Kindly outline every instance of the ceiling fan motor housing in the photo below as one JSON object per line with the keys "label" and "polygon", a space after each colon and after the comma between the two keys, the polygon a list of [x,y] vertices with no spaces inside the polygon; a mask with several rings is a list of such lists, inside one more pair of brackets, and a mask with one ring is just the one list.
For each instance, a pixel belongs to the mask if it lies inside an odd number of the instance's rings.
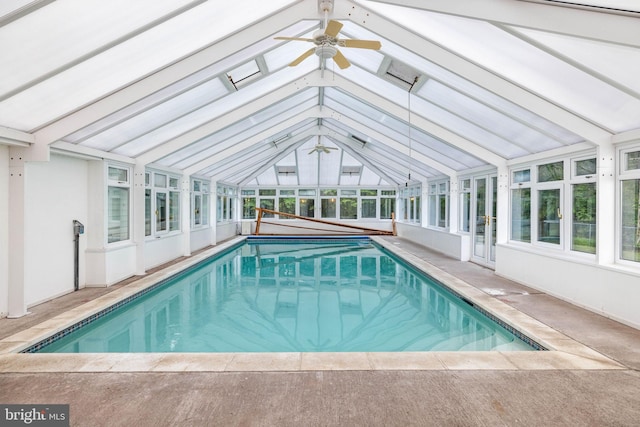
{"label": "ceiling fan motor housing", "polygon": [[323,13],[328,13],[332,12],[333,8],[333,0],[319,0],[318,4],[319,10]]}

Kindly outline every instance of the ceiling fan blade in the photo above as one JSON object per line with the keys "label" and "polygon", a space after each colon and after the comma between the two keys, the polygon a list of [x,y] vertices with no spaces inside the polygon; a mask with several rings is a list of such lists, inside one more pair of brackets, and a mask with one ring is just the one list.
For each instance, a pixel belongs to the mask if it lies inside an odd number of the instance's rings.
{"label": "ceiling fan blade", "polygon": [[314,40],[309,38],[305,38],[287,37],[274,37],[275,40],[297,41],[301,41],[314,42]]}
{"label": "ceiling fan blade", "polygon": [[339,44],[342,46],[350,48],[359,48],[377,50],[381,50],[381,44],[379,41],[365,40],[349,39],[341,40]]}
{"label": "ceiling fan blade", "polygon": [[326,147],[322,147],[322,149],[325,153],[329,154],[327,153],[330,153],[329,149]]}
{"label": "ceiling fan blade", "polygon": [[315,50],[315,48],[311,48],[305,52],[300,56],[288,65],[291,66],[295,66],[299,64],[305,59],[313,54]]}
{"label": "ceiling fan blade", "polygon": [[315,147],[314,149],[311,150],[308,154],[310,155],[316,151]]}
{"label": "ceiling fan blade", "polygon": [[332,20],[330,20],[327,24],[327,26],[324,32],[324,34],[335,38],[338,34],[343,26],[343,24],[338,21]]}
{"label": "ceiling fan blade", "polygon": [[325,147],[326,149],[333,150],[338,150],[338,148],[336,147]]}
{"label": "ceiling fan blade", "polygon": [[342,69],[348,68],[351,64],[350,63],[338,49],[333,59],[338,66]]}

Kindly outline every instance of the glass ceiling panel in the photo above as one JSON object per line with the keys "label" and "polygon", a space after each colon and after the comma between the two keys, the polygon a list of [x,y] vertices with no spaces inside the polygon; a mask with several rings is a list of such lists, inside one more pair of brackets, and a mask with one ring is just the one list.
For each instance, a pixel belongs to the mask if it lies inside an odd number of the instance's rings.
{"label": "glass ceiling panel", "polygon": [[219,98],[229,93],[227,87],[218,79],[214,79],[199,86],[170,99],[159,105],[137,115],[82,142],[81,145],[108,151],[122,144],[122,142],[132,140],[154,130],[163,125],[172,121],[175,117],[179,117],[210,103]]}
{"label": "glass ceiling panel", "polygon": [[637,114],[640,109],[640,101],[625,93],[516,37],[487,22],[440,14],[419,10],[412,10],[412,14],[407,14],[405,9],[380,3],[369,5],[382,14],[468,59],[570,110],[606,128],[618,132],[636,128],[640,119]]}
{"label": "glass ceiling panel", "polygon": [[0,28],[0,49],[3,53],[0,57],[0,98],[8,92],[27,84],[100,49],[107,46],[126,34],[134,32],[160,18],[192,2],[192,0],[138,0],[134,2],[127,0],[94,1],[86,0],[58,0]]}
{"label": "glass ceiling panel", "polygon": [[[248,118],[194,144],[180,151],[179,155],[188,155],[184,159],[173,164],[171,166],[180,169],[186,168],[199,161],[240,143],[253,138],[256,134],[270,129],[274,126],[287,119],[288,115],[276,112],[272,118],[268,118],[256,124],[252,124],[252,118]],[[317,101],[313,99],[299,105],[302,112],[318,104]]]}
{"label": "glass ceiling panel", "polygon": [[[423,99],[414,96],[412,100],[412,113],[426,118],[453,132],[461,135],[475,143],[489,149],[495,153],[508,156],[512,158],[529,154],[529,152],[498,136],[489,131],[469,122],[465,119],[427,102]],[[353,66],[341,71],[344,77],[366,87],[375,87],[375,92],[393,102],[399,103],[404,98],[408,107],[408,93],[396,86]],[[368,82],[372,79],[378,79],[376,83]]]}
{"label": "glass ceiling panel", "polygon": [[515,118],[557,139],[566,143],[575,143],[584,140],[580,136],[576,135],[533,113],[441,67],[417,55],[394,43],[351,22],[346,22],[342,32],[347,32],[356,38],[381,40],[384,53],[420,71],[431,79],[435,79],[452,88],[496,109],[507,115]]}
{"label": "glass ceiling panel", "polygon": [[530,152],[538,152],[553,149],[564,145],[514,119],[498,112],[485,105],[449,88],[434,80],[429,80],[416,94],[420,96],[453,114],[460,116],[476,125],[488,130],[507,140],[514,143]]}
{"label": "glass ceiling panel", "polygon": [[265,95],[279,87],[293,81],[314,70],[313,64],[307,64],[303,63],[296,67],[288,67],[274,74],[269,75],[236,92],[225,97],[216,102],[178,119],[119,148],[112,150],[119,154],[134,157],[146,151],[164,143],[170,139],[198,126],[210,121],[258,98]]}
{"label": "glass ceiling panel", "polygon": [[[317,89],[310,88],[291,97],[254,115],[243,119],[209,136],[191,144],[163,159],[161,163],[170,162],[167,166],[183,169],[200,160],[201,157],[208,157],[240,142],[245,138],[249,138],[258,133],[271,128],[286,118],[282,113],[293,108],[303,111],[317,105]],[[193,159],[193,155],[198,157]]]}
{"label": "glass ceiling panel", "polygon": [[636,94],[640,94],[640,80],[637,75],[640,69],[640,49],[617,44],[611,44],[593,40],[584,39],[523,28],[511,28],[518,32],[591,69],[633,90]]}
{"label": "glass ceiling panel", "polygon": [[[164,23],[127,40],[31,87],[0,103],[0,114],[3,118],[3,124],[20,130],[31,130],[91,102],[165,66],[230,34],[293,2],[292,0],[277,0],[271,1],[254,0],[243,3],[244,13],[238,13],[237,5],[232,2],[206,2]],[[97,1],[90,3],[110,3]],[[75,38],[68,43],[75,43]]]}
{"label": "glass ceiling panel", "polygon": [[[326,89],[325,94],[325,105],[351,117],[366,126],[391,138],[403,144],[408,146],[408,123],[389,116],[377,117],[379,111],[368,105],[334,89]],[[412,126],[411,134],[413,139],[420,142],[431,151],[425,154],[456,170],[460,170],[465,167],[475,167],[485,163],[473,156],[423,132]],[[354,107],[347,109],[341,102],[347,98]],[[337,99],[333,105],[333,98]]]}

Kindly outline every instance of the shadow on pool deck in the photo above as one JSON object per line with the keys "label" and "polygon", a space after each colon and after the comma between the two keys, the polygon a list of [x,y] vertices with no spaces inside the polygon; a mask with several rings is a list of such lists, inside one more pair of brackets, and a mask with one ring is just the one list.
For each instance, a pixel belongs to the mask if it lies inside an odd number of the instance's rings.
{"label": "shadow on pool deck", "polygon": [[[71,425],[276,425],[280,426],[321,425],[449,425],[464,426],[487,425],[551,425],[640,426],[640,331],[497,276],[490,270],[471,263],[463,263],[399,238],[389,238],[401,248],[480,289],[511,306],[623,365],[622,370],[522,370],[332,371],[268,372],[198,372],[6,373],[0,374],[0,404],[70,403]],[[131,282],[137,277],[108,288],[87,288],[32,308],[32,314],[19,319],[0,319],[0,339],[48,319]]]}

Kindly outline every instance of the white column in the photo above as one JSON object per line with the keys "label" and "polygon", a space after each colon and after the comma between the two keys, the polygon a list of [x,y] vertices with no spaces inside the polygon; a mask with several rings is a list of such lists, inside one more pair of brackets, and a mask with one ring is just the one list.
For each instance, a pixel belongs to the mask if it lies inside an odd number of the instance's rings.
{"label": "white column", "polygon": [[8,318],[16,318],[27,314],[25,294],[25,190],[25,177],[26,153],[24,149],[16,147],[9,147],[9,195],[8,202],[9,210],[8,214],[9,230],[8,240],[9,244],[8,281]]}
{"label": "white column", "polygon": [[615,227],[616,221],[615,214],[616,198],[615,149],[614,145],[610,143],[600,145],[598,149],[598,157],[597,162],[598,166],[597,189],[597,240],[596,244],[597,262],[602,265],[611,264],[615,262],[615,241],[616,231]]}
{"label": "white column", "polygon": [[210,180],[210,216],[209,221],[211,233],[210,238],[210,245],[217,245],[217,180]]}
{"label": "white column", "polygon": [[[133,240],[136,246],[136,275],[144,275],[146,271],[145,262],[145,215],[146,211],[145,200],[145,164],[135,163],[133,170],[133,203],[132,226],[132,234]],[[152,220],[155,215],[151,215]]]}
{"label": "white column", "polygon": [[181,229],[183,237],[183,256],[191,256],[191,215],[192,211],[191,206],[191,177],[188,175],[183,175],[181,182],[181,206],[180,210],[181,224]]}
{"label": "white column", "polygon": [[508,233],[510,225],[509,220],[509,172],[506,164],[498,167],[497,170],[497,207],[496,220],[497,224],[496,233],[496,244],[506,243],[508,240]]}

